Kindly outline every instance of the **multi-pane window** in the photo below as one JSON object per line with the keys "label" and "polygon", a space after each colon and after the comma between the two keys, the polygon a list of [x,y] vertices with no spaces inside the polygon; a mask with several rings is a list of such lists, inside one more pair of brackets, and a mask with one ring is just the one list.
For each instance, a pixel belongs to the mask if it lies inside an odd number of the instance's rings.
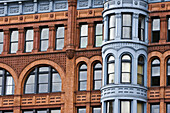
{"label": "multi-pane window", "polygon": [[55,49],[58,50],[62,50],[64,46],[64,32],[65,28],[63,27],[57,27],[56,30],[56,42]]}
{"label": "multi-pane window", "polygon": [[93,83],[94,83],[93,88],[95,90],[100,90],[102,82],[102,65],[99,63],[97,63],[94,67],[94,76],[93,74],[94,78]]}
{"label": "multi-pane window", "polygon": [[131,113],[131,101],[125,100],[121,100],[120,103],[121,104],[120,107],[121,107],[120,110],[121,112],[119,113]]}
{"label": "multi-pane window", "polygon": [[144,59],[141,55],[138,59],[138,69],[137,73],[138,71],[137,76],[137,84],[142,85],[144,85]]}
{"label": "multi-pane window", "polygon": [[87,65],[86,64],[82,64],[81,66],[80,64],[79,71],[79,91],[85,91],[87,87]]}
{"label": "multi-pane window", "polygon": [[106,113],[114,113],[114,101],[107,101],[106,104],[107,110],[106,108]]}
{"label": "multi-pane window", "polygon": [[0,69],[0,95],[13,95],[14,94],[14,90],[15,86],[13,78],[11,74],[7,71],[3,69]]}
{"label": "multi-pane window", "polygon": [[144,106],[143,102],[138,101],[137,104],[137,113],[144,113]]}
{"label": "multi-pane window", "polygon": [[86,108],[77,108],[77,113],[86,113]]}
{"label": "multi-pane window", "polygon": [[170,113],[170,103],[167,103],[167,107],[166,105],[167,109],[166,108],[167,112],[165,113]]}
{"label": "multi-pane window", "polygon": [[58,92],[62,91],[61,90],[61,79],[59,74],[55,69],[50,66],[40,66],[42,67],[38,67],[34,68],[32,72],[30,72],[28,77],[26,81],[24,90],[25,94],[40,93]]}
{"label": "multi-pane window", "polygon": [[123,14],[122,17],[122,38],[125,39],[131,39],[132,31],[132,15],[130,14]]}
{"label": "multi-pane window", "polygon": [[168,18],[168,37],[167,41],[170,42],[170,18]]}
{"label": "multi-pane window", "polygon": [[39,110],[24,110],[23,113],[61,113],[61,110],[59,109],[43,109]]}
{"label": "multi-pane window", "polygon": [[151,105],[151,113],[161,113],[159,112],[160,110],[159,104],[155,104]]}
{"label": "multi-pane window", "polygon": [[170,85],[170,59],[168,59],[167,64],[167,85]]}
{"label": "multi-pane window", "polygon": [[88,41],[88,25],[86,24],[82,24],[84,25],[80,25],[80,48],[86,48]]}
{"label": "multi-pane window", "polygon": [[41,28],[41,32],[40,43],[40,51],[47,51],[48,47],[49,33],[49,28]]}
{"label": "multi-pane window", "polygon": [[101,108],[99,107],[93,107],[92,109],[92,113],[101,113]]}
{"label": "multi-pane window", "polygon": [[121,71],[121,82],[124,83],[131,83],[131,57],[128,55],[123,55],[121,61],[122,59],[121,64],[122,62]]}
{"label": "multi-pane window", "polygon": [[160,36],[160,19],[158,18],[154,19],[152,21],[152,42],[155,43],[155,42],[159,42]]}
{"label": "multi-pane window", "polygon": [[96,23],[95,30],[95,47],[101,47],[102,43],[103,31],[103,24],[102,23],[98,23],[97,25]]}
{"label": "multi-pane window", "polygon": [[0,111],[0,113],[13,113],[13,111]]}
{"label": "multi-pane window", "polygon": [[11,30],[10,43],[10,53],[16,53],[18,49],[18,30]]}
{"label": "multi-pane window", "polygon": [[0,31],[0,55],[2,53],[3,49],[3,45],[4,33],[3,31]]}
{"label": "multi-pane window", "polygon": [[144,30],[145,24],[145,17],[143,15],[139,15],[138,28],[138,37],[140,41],[144,41],[145,39],[145,35],[144,37],[145,33],[144,31],[145,29]]}
{"label": "multi-pane window", "polygon": [[112,56],[111,55],[108,59],[107,64],[108,71],[107,78],[107,82],[108,84],[113,83],[114,83],[114,79],[115,75],[114,77],[115,73],[115,58]]}
{"label": "multi-pane window", "polygon": [[152,61],[151,68],[151,86],[159,86],[160,84],[160,63],[159,59],[155,59]]}
{"label": "multi-pane window", "polygon": [[115,15],[111,15],[109,19],[109,40],[114,40],[115,38],[115,34],[116,26]]}
{"label": "multi-pane window", "polygon": [[33,48],[34,32],[34,30],[32,29],[26,29],[25,40],[25,52],[32,52]]}

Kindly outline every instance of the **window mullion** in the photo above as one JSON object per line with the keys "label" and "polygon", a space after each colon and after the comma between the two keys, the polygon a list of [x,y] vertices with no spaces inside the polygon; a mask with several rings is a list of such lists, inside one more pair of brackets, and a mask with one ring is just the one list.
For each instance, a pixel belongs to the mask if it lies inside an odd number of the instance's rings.
{"label": "window mullion", "polygon": [[5,70],[3,70],[2,83],[2,94],[1,92],[2,96],[5,95],[5,83],[6,79],[5,72],[6,74]]}
{"label": "window mullion", "polygon": [[35,82],[34,91],[35,89],[34,93],[38,93],[38,86],[39,88],[38,83],[38,71],[39,73],[38,68],[35,68]]}
{"label": "window mullion", "polygon": [[49,70],[48,75],[49,76],[48,83],[48,91],[50,94],[52,87],[51,89],[52,85],[52,71],[51,66],[49,66]]}

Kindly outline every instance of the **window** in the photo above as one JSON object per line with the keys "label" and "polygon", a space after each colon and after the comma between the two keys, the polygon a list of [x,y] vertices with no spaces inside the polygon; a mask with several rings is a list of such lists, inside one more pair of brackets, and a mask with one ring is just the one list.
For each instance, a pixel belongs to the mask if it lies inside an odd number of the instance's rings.
{"label": "window", "polygon": [[111,15],[109,19],[109,40],[114,40],[115,38],[115,34],[116,26],[115,15]]}
{"label": "window", "polygon": [[142,85],[144,85],[144,59],[141,55],[138,59],[138,67],[137,80],[137,84]]}
{"label": "window", "polygon": [[32,52],[33,48],[34,32],[34,30],[32,29],[26,29],[26,32],[25,37],[26,35],[25,40],[25,52]]}
{"label": "window", "polygon": [[102,65],[100,63],[96,63],[98,64],[94,65],[94,72],[92,73],[94,73],[93,77],[94,75],[94,80],[93,81],[94,85],[93,89],[96,90],[100,90],[102,82]]}
{"label": "window", "polygon": [[152,22],[152,41],[153,43],[158,42],[159,42],[160,36],[160,19],[156,18],[158,19],[153,19]]}
{"label": "window", "polygon": [[170,42],[170,18],[168,18],[168,37],[167,41]]}
{"label": "window", "polygon": [[170,103],[167,103],[167,107],[166,110],[167,112],[165,113],[170,113]]}
{"label": "window", "polygon": [[42,28],[41,31],[40,45],[40,51],[47,51],[48,47],[49,31],[49,28]]}
{"label": "window", "polygon": [[88,25],[84,24],[85,25],[80,25],[80,48],[86,48],[88,41]]}
{"label": "window", "polygon": [[115,70],[114,72],[115,68],[115,58],[112,56],[111,55],[108,59],[107,65],[108,71],[107,82],[108,84],[113,83],[114,83],[114,78]]}
{"label": "window", "polygon": [[13,111],[0,111],[0,113],[13,113]]}
{"label": "window", "polygon": [[123,14],[122,17],[122,38],[125,39],[131,39],[132,29],[132,15],[130,14]]}
{"label": "window", "polygon": [[167,64],[167,85],[170,85],[170,59],[168,59]]}
{"label": "window", "polygon": [[56,48],[55,46],[56,50],[62,50],[64,46],[64,32],[65,28],[63,27],[57,27],[56,34],[56,46],[55,44]]}
{"label": "window", "polygon": [[2,53],[3,49],[3,44],[4,36],[4,32],[2,31],[0,31],[0,55]]}
{"label": "window", "polygon": [[131,57],[128,55],[123,55],[122,60],[122,65],[121,69],[122,68],[121,73],[122,77],[121,75],[121,82],[124,83],[131,83]]}
{"label": "window", "polygon": [[14,88],[15,86],[14,81],[12,76],[9,72],[4,69],[0,69],[0,95],[13,95],[14,93]]}
{"label": "window", "polygon": [[152,61],[151,68],[151,85],[154,86],[159,86],[160,84],[160,63],[159,59],[155,59]]}
{"label": "window", "polygon": [[92,109],[92,113],[101,113],[101,108],[99,107],[93,107]]}
{"label": "window", "polygon": [[145,35],[144,37],[145,34],[145,30],[144,32],[145,28],[144,29],[145,25],[145,17],[143,15],[139,15],[138,29],[138,36],[140,41],[144,41],[145,39]]}
{"label": "window", "polygon": [[87,68],[86,64],[82,64],[79,68],[79,91],[85,91],[87,87]]}
{"label": "window", "polygon": [[10,44],[10,53],[16,53],[18,49],[18,30],[11,30]]}
{"label": "window", "polygon": [[86,113],[86,108],[78,108],[77,111],[77,113]]}
{"label": "window", "polygon": [[123,100],[121,100],[120,104],[121,102],[121,112],[119,113],[131,113],[131,102],[126,100],[121,101]]}
{"label": "window", "polygon": [[55,69],[50,66],[40,66],[42,67],[38,67],[34,68],[32,72],[30,72],[28,77],[26,81],[24,90],[25,94],[40,93],[58,92],[62,91],[61,90],[61,79],[59,74]]}
{"label": "window", "polygon": [[158,104],[155,104],[151,105],[151,113],[159,113],[160,109],[159,111],[159,105]]}
{"label": "window", "polygon": [[107,112],[105,113],[114,113],[114,101],[107,101],[106,104],[107,110],[106,108]]}
{"label": "window", "polygon": [[24,110],[23,113],[61,113],[61,110],[59,109],[43,109],[39,110]]}
{"label": "window", "polygon": [[101,47],[102,43],[103,31],[103,24],[102,23],[98,23],[97,25],[96,23],[95,30],[95,47]]}
{"label": "window", "polygon": [[138,101],[137,104],[137,113],[144,113],[144,106],[143,102]]}

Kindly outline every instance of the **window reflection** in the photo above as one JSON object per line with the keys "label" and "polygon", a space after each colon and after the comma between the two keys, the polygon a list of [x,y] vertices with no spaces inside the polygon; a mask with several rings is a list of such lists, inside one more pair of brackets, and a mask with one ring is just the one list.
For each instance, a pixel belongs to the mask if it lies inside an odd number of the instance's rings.
{"label": "window reflection", "polygon": [[49,33],[49,28],[42,28],[41,31],[40,45],[40,51],[47,51],[48,47]]}
{"label": "window reflection", "polygon": [[0,31],[0,55],[2,53],[3,49],[3,44],[4,36],[4,32],[2,31]]}
{"label": "window reflection", "polygon": [[32,29],[28,29],[27,28],[26,33],[25,37],[26,35],[25,40],[25,52],[32,52],[33,46],[34,34],[34,30]]}
{"label": "window reflection", "polygon": [[86,90],[87,86],[87,68],[86,64],[82,64],[81,66],[80,64],[79,71],[79,91],[83,91]]}
{"label": "window reflection", "polygon": [[18,49],[18,30],[12,30],[11,33],[10,46],[10,53],[16,53]]}
{"label": "window reflection", "polygon": [[80,48],[86,48],[88,40],[88,25],[84,24],[85,25],[80,25]]}
{"label": "window reflection", "polygon": [[59,27],[57,28],[56,37],[56,50],[62,50],[64,46],[64,32],[65,28],[63,27]]}

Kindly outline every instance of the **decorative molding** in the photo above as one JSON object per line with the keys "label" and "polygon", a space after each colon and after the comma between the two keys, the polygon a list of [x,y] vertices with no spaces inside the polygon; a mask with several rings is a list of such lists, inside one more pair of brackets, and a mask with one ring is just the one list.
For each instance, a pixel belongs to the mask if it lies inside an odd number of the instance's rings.
{"label": "decorative molding", "polygon": [[163,53],[169,50],[170,50],[170,45],[168,44],[164,44],[166,45],[149,45],[148,48],[148,53],[150,53],[154,51],[157,51]]}
{"label": "decorative molding", "polygon": [[169,11],[170,9],[170,2],[163,2],[165,3],[160,2],[162,3],[157,3],[149,4],[149,9],[148,7],[149,11],[153,12],[158,11]]}
{"label": "decorative molding", "polygon": [[66,54],[68,58],[68,59],[72,59],[75,55],[75,50],[69,49],[67,51],[66,49]]}

